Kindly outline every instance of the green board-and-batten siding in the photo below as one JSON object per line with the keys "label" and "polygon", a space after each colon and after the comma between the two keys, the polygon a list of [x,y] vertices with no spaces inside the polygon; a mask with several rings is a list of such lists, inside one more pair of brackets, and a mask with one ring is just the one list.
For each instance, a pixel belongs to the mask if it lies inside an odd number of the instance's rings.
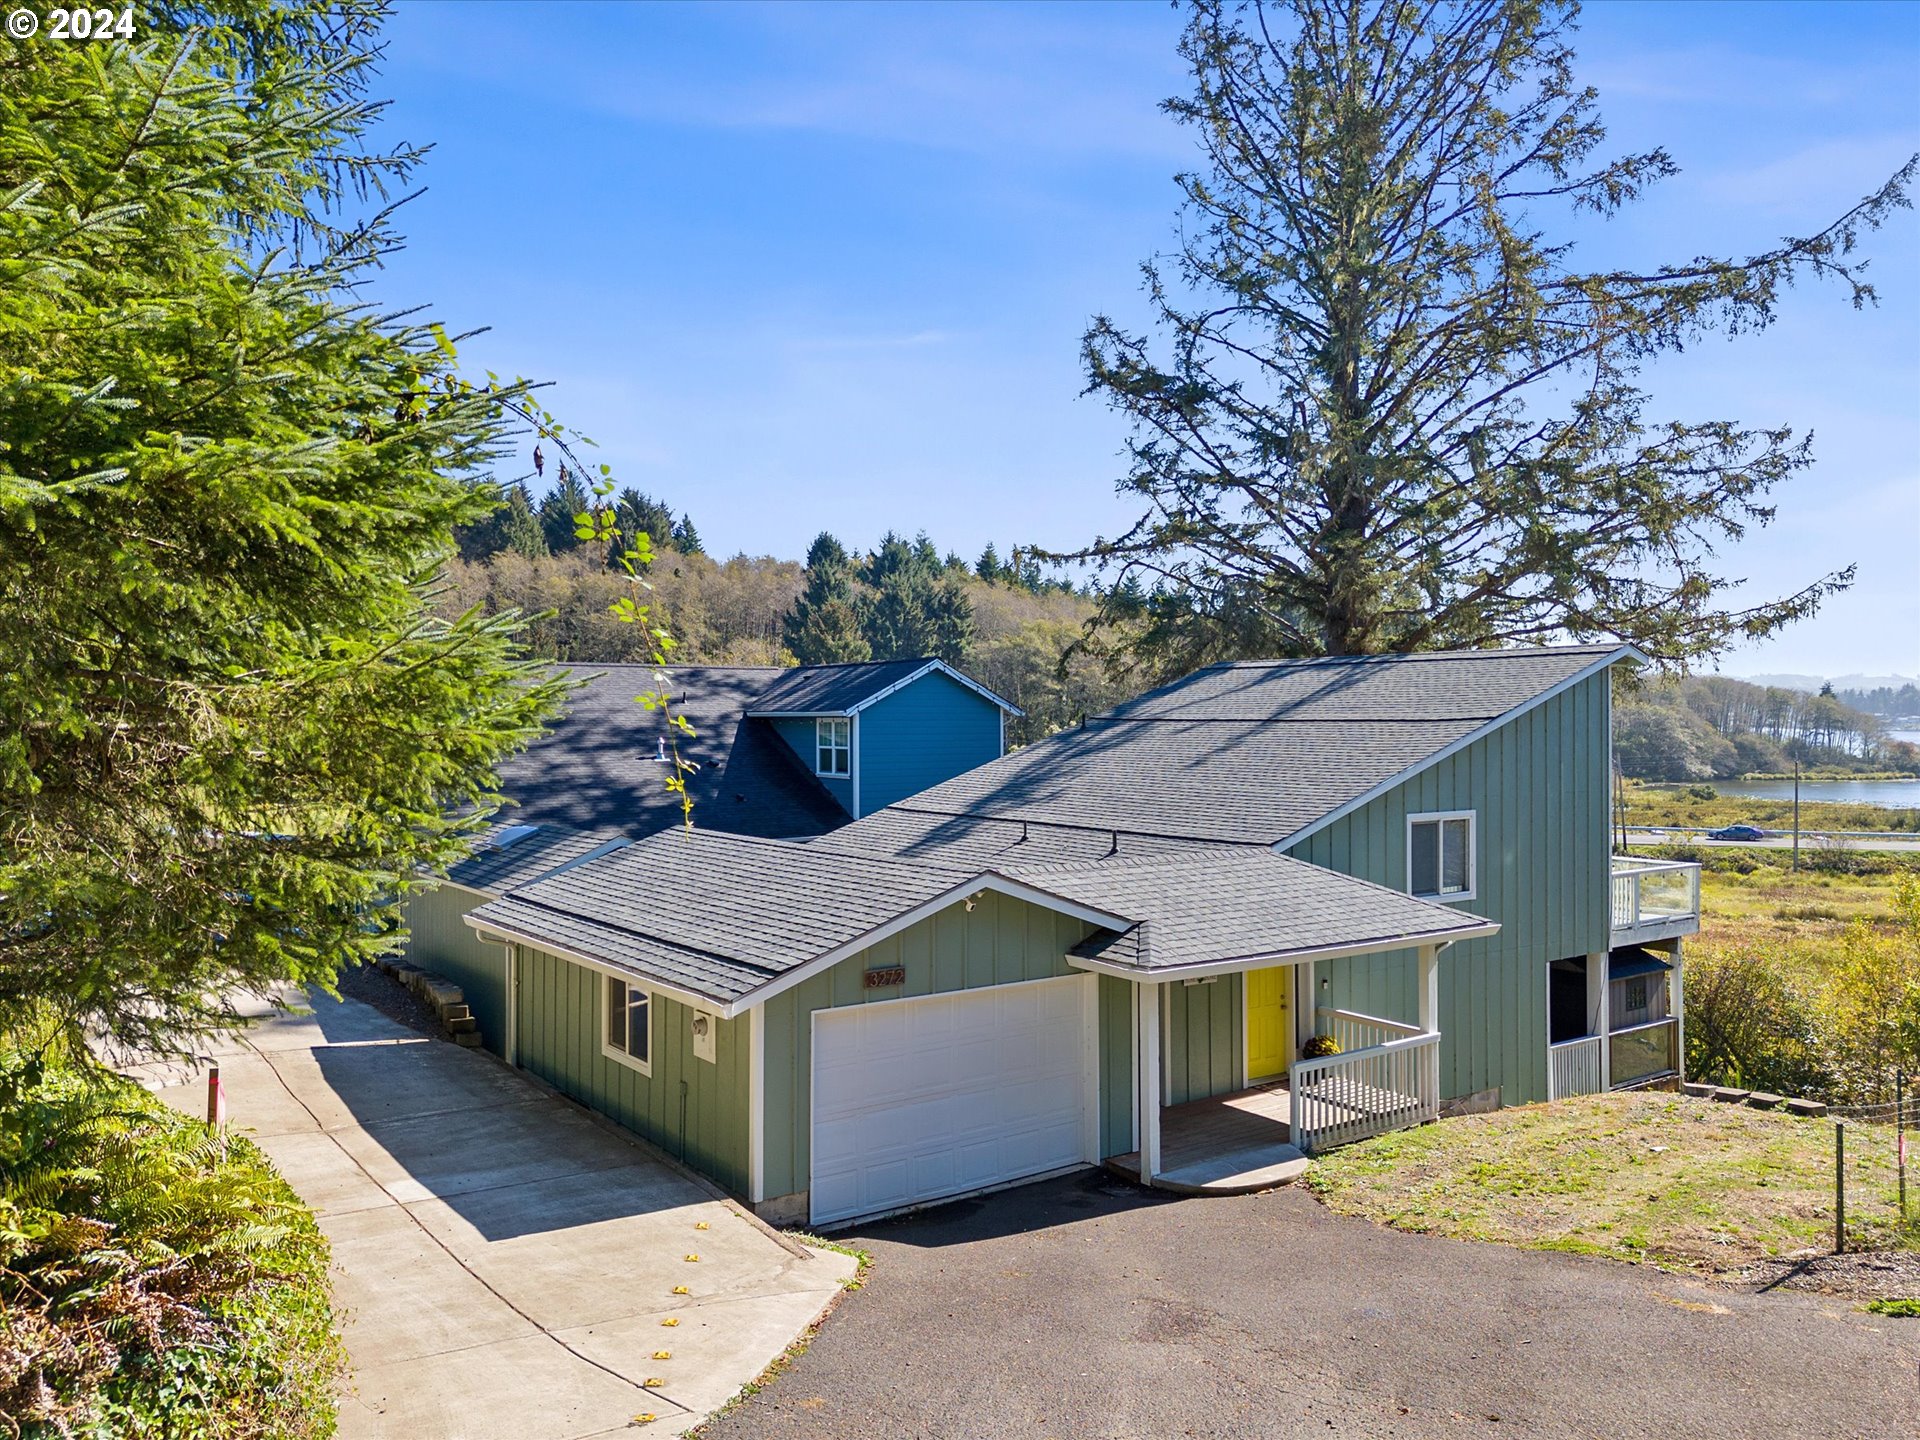
{"label": "green board-and-batten siding", "polygon": [[506,947],[481,941],[463,916],[490,897],[448,882],[407,896],[404,907],[409,934],[402,953],[408,962],[458,984],[479,1025],[484,1046],[498,1055],[504,1051],[506,1008],[505,985]]}
{"label": "green board-and-batten siding", "polygon": [[[1548,966],[1552,960],[1607,950],[1610,858],[1607,805],[1611,678],[1602,672],[1555,696],[1291,848],[1288,852],[1311,863],[1403,890],[1407,887],[1407,816],[1427,811],[1476,811],[1477,894],[1459,908],[1500,922],[1498,936],[1455,944],[1440,958],[1441,1089],[1445,1097],[1465,1096],[1497,1086],[1506,1105],[1545,1099]],[[1416,962],[1410,951],[1323,963],[1317,972],[1329,981],[1320,1002],[1406,1021],[1417,1017]]]}
{"label": "green board-and-batten siding", "polygon": [[744,1195],[749,1183],[749,1058],[748,1020],[716,1020],[716,1059],[710,1063],[692,1053],[691,1008],[657,994],[652,997],[652,1064],[650,1076],[606,1055],[602,1043],[604,974],[525,946],[516,947],[517,1063],[561,1091],[611,1118]]}
{"label": "green board-and-batten siding", "polygon": [[1237,974],[1191,985],[1176,981],[1164,985],[1166,1026],[1164,1034],[1165,1080],[1162,1103],[1169,1106],[1237,1091],[1241,1088],[1243,1032],[1243,982]]}
{"label": "green board-and-batten siding", "polygon": [[[959,902],[772,998],[760,1009],[765,1025],[765,1195],[771,1199],[809,1189],[810,1181],[811,1015],[818,1010],[1079,974],[1065,963],[1066,952],[1091,931],[1086,923],[990,890],[978,896],[970,912]],[[1099,981],[1102,1153],[1123,1153],[1131,1148],[1131,999],[1126,981]],[[904,967],[905,983],[872,990],[864,985],[868,968]]]}

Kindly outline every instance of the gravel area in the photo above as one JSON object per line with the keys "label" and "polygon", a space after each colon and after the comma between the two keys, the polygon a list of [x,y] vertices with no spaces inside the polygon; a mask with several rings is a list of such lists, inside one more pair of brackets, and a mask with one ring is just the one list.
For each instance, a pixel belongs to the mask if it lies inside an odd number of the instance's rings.
{"label": "gravel area", "polygon": [[342,970],[336,982],[342,997],[366,1004],[393,1020],[423,1034],[444,1038],[446,1033],[431,1005],[371,964]]}
{"label": "gravel area", "polygon": [[1905,1251],[1877,1251],[1837,1255],[1829,1254],[1760,1262],[1721,1278],[1744,1288],[1763,1292],[1781,1289],[1807,1291],[1854,1299],[1920,1298],[1920,1253]]}

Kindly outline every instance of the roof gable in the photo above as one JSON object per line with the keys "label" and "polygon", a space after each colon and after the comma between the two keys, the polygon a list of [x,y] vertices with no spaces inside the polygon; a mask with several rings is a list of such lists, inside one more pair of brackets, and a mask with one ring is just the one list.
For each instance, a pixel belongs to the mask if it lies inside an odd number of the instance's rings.
{"label": "roof gable", "polygon": [[787,671],[758,697],[747,713],[760,718],[792,718],[825,715],[838,716],[858,713],[907,685],[936,673],[1015,716],[1024,712],[935,656],[891,661],[805,666]]}

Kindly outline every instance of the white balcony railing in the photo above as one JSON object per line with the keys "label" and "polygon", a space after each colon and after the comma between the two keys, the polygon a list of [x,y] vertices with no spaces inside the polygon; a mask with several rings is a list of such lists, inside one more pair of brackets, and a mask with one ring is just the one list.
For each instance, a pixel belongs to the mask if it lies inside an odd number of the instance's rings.
{"label": "white balcony railing", "polygon": [[[1291,1067],[1288,1083],[1292,1142],[1310,1154],[1436,1118],[1439,1099],[1439,1034],[1392,1021],[1321,1006],[1316,1012],[1323,1030],[1342,1044],[1344,1053],[1319,1059],[1299,1060]],[[1343,1036],[1370,1042],[1348,1051]]]}
{"label": "white balcony railing", "polygon": [[1612,940],[1615,945],[1680,936],[1697,932],[1700,913],[1700,867],[1693,863],[1614,856],[1611,863],[1611,918]]}
{"label": "white balcony railing", "polygon": [[1549,1100],[1604,1092],[1608,1087],[1604,1066],[1602,1036],[1588,1036],[1549,1045]]}

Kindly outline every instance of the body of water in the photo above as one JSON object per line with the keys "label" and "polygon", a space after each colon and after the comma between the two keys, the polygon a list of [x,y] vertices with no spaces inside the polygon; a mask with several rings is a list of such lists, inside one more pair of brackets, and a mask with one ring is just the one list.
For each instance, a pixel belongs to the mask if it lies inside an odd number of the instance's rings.
{"label": "body of water", "polygon": [[[1920,808],[1920,779],[1847,781],[1802,780],[1799,793],[1803,802],[1850,802],[1905,809]],[[1792,800],[1794,782],[1787,780],[1712,781],[1713,788],[1724,796]]]}

